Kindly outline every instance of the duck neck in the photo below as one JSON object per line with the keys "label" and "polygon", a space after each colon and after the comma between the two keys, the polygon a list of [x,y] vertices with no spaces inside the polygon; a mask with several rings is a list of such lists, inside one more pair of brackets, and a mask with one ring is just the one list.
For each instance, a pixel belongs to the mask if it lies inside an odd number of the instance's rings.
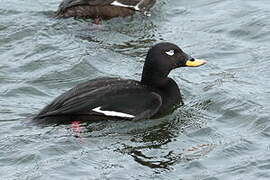
{"label": "duck neck", "polygon": [[142,84],[154,87],[161,87],[167,84],[167,82],[170,78],[167,77],[167,75],[163,75],[154,71],[146,71],[144,70],[142,75],[141,82]]}
{"label": "duck neck", "polygon": [[154,78],[150,76],[145,76],[147,77],[142,77],[141,83],[151,88],[153,91],[158,93],[162,98],[162,106],[160,110],[160,112],[161,112],[165,111],[168,106],[176,105],[178,104],[182,104],[182,99],[181,95],[180,90],[176,82],[172,79],[168,77],[162,78]]}
{"label": "duck neck", "polygon": [[171,92],[172,94],[177,93],[177,95],[180,91],[178,87],[178,86],[174,80],[168,77],[164,77],[150,76],[143,76],[141,80],[141,83],[144,85],[148,85],[146,86],[152,87],[160,91],[165,92],[170,94]]}
{"label": "duck neck", "polygon": [[170,71],[171,70],[166,70],[162,69],[162,67],[152,62],[153,61],[152,58],[147,57],[146,61],[144,65],[141,79],[141,83],[147,85],[154,87],[160,87],[164,85],[165,85],[169,78],[168,79],[168,75]]}
{"label": "duck neck", "polygon": [[155,92],[162,96],[162,106],[159,111],[159,113],[162,113],[166,111],[168,107],[175,106],[173,105],[183,104],[181,95],[180,90],[176,82],[172,79],[167,76],[167,74],[156,73],[153,69],[146,69],[144,68],[141,80],[141,84],[145,85],[149,87]]}

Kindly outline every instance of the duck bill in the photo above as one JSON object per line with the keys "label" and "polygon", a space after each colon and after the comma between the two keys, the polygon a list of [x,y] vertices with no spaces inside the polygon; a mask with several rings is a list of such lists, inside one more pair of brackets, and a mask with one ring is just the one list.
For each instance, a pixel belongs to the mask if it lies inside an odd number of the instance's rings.
{"label": "duck bill", "polygon": [[207,63],[207,61],[202,59],[193,59],[191,60],[187,60],[185,65],[188,67],[196,67],[201,66]]}

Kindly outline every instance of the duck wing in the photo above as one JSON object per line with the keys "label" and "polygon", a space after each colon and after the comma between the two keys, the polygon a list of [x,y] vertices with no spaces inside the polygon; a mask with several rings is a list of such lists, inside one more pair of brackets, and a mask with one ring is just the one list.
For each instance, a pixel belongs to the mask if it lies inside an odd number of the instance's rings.
{"label": "duck wing", "polygon": [[98,17],[104,19],[110,19],[114,17],[124,17],[132,15],[137,11],[143,12],[147,11],[155,4],[156,0],[63,0],[59,6],[59,7],[56,13],[56,17],[60,17],[64,18],[71,17],[92,18],[96,18]]}
{"label": "duck wing", "polygon": [[63,0],[60,5],[59,8],[64,10],[65,9],[69,8],[74,6],[85,5],[95,6],[100,5],[100,6],[107,5],[111,4],[114,0]]}
{"label": "duck wing", "polygon": [[156,0],[63,0],[58,8],[62,10],[62,11],[68,8],[76,6],[88,5],[91,6],[103,6],[107,5],[123,7],[131,8],[137,10],[142,9],[146,10],[153,6],[154,5]]}
{"label": "duck wing", "polygon": [[133,80],[125,80],[114,78],[104,78],[90,81],[79,85],[63,94],[57,98],[50,104],[46,107],[38,114],[37,118],[41,118],[50,116],[67,115],[87,115],[85,114],[93,115],[114,116],[124,118],[140,119],[153,117],[152,116],[157,113],[162,103],[161,96],[142,85],[138,82]]}

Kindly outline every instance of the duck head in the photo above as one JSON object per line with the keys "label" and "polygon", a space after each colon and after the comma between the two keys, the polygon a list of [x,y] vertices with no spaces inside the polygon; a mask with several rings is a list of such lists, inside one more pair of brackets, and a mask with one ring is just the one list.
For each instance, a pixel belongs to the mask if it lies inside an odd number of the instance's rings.
{"label": "duck head", "polygon": [[167,42],[163,43],[159,43],[152,47],[148,52],[144,65],[141,82],[147,84],[151,83],[152,82],[157,82],[163,79],[167,78],[167,77],[171,70],[181,67],[197,67],[206,64],[207,62],[206,60],[196,59],[193,58],[180,49],[177,45],[170,43]]}

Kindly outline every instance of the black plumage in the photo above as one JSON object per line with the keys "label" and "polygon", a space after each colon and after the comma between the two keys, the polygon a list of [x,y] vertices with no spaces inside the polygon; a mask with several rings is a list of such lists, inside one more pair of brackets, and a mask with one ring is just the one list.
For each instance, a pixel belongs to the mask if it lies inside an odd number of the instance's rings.
{"label": "black plumage", "polygon": [[[79,120],[90,121],[97,119],[105,119],[109,118],[120,119],[144,119],[157,117],[170,111],[176,106],[182,103],[182,98],[178,86],[174,80],[168,77],[169,72],[177,67],[193,66],[193,67],[202,65],[207,62],[204,60],[195,60],[182,51],[179,47],[171,43],[159,43],[151,48],[148,52],[144,66],[141,81],[126,79],[105,77],[91,80],[80,84],[56,98],[53,102],[44,108],[34,119],[40,122],[49,122],[52,120],[55,122],[63,122]],[[120,115],[116,113],[121,113]]]}
{"label": "black plumage", "polygon": [[132,15],[137,11],[142,12],[148,11],[151,7],[155,4],[156,0],[63,0],[59,6],[59,7],[56,13],[56,16],[65,18],[69,17],[88,18],[95,18],[110,19],[116,17],[124,17]]}

